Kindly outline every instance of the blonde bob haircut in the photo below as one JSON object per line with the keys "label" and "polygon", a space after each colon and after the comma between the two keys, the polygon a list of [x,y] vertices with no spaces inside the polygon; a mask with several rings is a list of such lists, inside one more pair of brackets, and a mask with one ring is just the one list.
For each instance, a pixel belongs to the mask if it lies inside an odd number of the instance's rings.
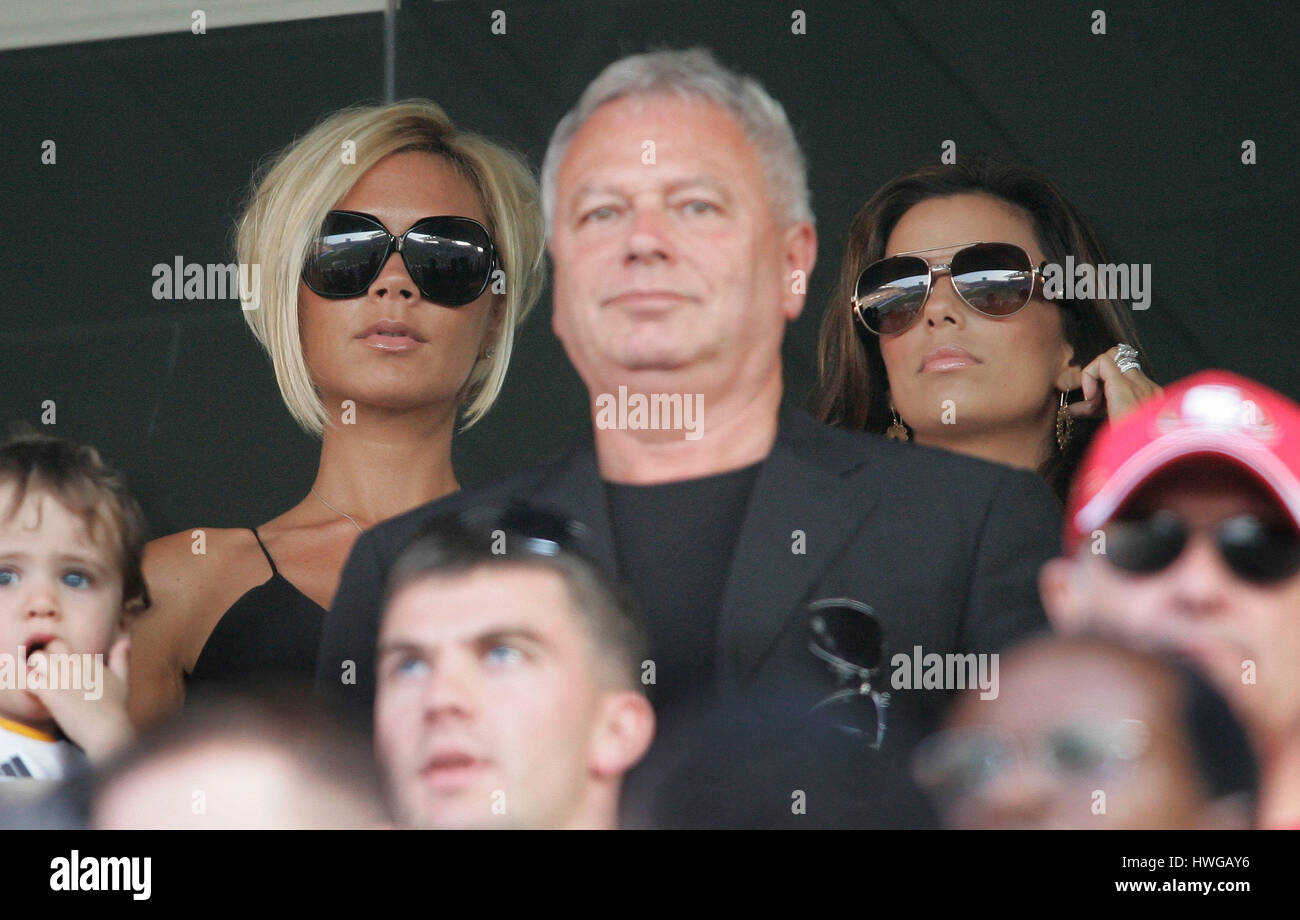
{"label": "blonde bob haircut", "polygon": [[535,174],[521,156],[479,135],[458,131],[444,111],[430,100],[414,99],[391,104],[349,107],[331,115],[256,170],[247,205],[235,228],[238,263],[261,268],[249,274],[253,286],[243,314],[255,336],[270,356],[281,395],[292,416],[306,430],[320,437],[330,420],[306,364],[300,339],[298,301],[301,270],[323,220],[366,171],[388,155],[406,151],[424,151],[440,156],[453,165],[479,193],[497,252],[498,268],[505,271],[504,313],[492,356],[477,361],[459,397],[465,429],[486,414],[502,389],[517,329],[536,302],[545,283],[544,236]]}

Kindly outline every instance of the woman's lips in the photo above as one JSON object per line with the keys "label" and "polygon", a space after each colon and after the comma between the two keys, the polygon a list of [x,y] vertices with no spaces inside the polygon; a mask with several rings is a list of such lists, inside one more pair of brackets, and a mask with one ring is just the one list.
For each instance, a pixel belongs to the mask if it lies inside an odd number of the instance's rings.
{"label": "woman's lips", "polygon": [[924,373],[949,371],[982,363],[965,349],[958,346],[949,345],[930,350],[923,356],[920,372]]}
{"label": "woman's lips", "polygon": [[416,332],[404,323],[392,320],[384,320],[374,324],[365,330],[359,337],[367,346],[386,352],[404,352],[412,350],[424,343],[424,339]]}
{"label": "woman's lips", "polygon": [[400,335],[381,333],[374,333],[364,337],[361,341],[368,346],[386,352],[405,352],[415,349],[422,343],[408,335]]}

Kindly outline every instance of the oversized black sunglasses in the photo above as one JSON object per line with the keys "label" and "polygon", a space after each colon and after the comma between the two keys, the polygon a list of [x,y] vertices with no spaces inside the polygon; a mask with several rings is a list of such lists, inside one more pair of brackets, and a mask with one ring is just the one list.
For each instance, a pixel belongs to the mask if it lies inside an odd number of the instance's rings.
{"label": "oversized black sunglasses", "polygon": [[865,329],[877,335],[895,335],[904,332],[914,324],[931,292],[935,276],[949,272],[953,286],[963,301],[979,313],[996,318],[1010,317],[1028,304],[1043,277],[1042,265],[1035,268],[1028,253],[1021,246],[1000,242],[963,243],[946,263],[930,264],[920,253],[941,251],[934,249],[903,253],[871,263],[859,276],[851,305],[854,315]]}
{"label": "oversized black sunglasses", "polygon": [[812,708],[811,715],[820,723],[856,737],[869,748],[879,749],[883,742],[890,694],[876,691],[872,684],[880,667],[883,648],[883,631],[871,608],[847,597],[815,601],[807,607],[811,652],[830,667],[839,682],[849,685],[829,695]]}
{"label": "oversized black sunglasses", "polygon": [[496,260],[495,248],[487,229],[475,219],[456,216],[434,216],[421,219],[400,236],[393,236],[378,218],[360,212],[337,210],[328,213],[304,264],[301,277],[311,290],[326,298],[348,298],[360,296],[368,290],[394,251],[400,253],[409,275],[428,301],[454,307],[467,304],[481,296],[489,283]]}
{"label": "oversized black sunglasses", "polygon": [[[1213,527],[1214,541],[1225,563],[1239,577],[1255,584],[1268,584],[1286,580],[1300,572],[1300,533],[1293,527],[1270,523],[1248,514],[1225,519]],[[1171,565],[1184,551],[1192,530],[1183,519],[1169,511],[1160,510],[1143,519],[1114,521],[1105,527],[1106,540],[1105,555],[1113,565],[1125,571],[1140,574],[1156,573]]]}

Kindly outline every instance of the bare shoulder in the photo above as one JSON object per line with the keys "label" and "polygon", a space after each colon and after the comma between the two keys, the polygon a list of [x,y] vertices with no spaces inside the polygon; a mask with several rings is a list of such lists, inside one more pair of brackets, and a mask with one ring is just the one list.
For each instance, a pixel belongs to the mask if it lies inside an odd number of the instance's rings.
{"label": "bare shoulder", "polygon": [[251,532],[245,529],[193,528],[148,542],[142,564],[152,603],[134,622],[130,652],[128,710],[137,728],[146,727],[180,708],[185,696],[185,679],[219,619],[240,595],[269,576],[269,568]]}
{"label": "bare shoulder", "polygon": [[242,528],[200,528],[186,530],[153,540],[145,547],[144,572],[153,603],[139,625],[153,619],[152,630],[172,637],[179,658],[191,666],[217,618],[245,592],[270,577],[270,569],[250,530]]}
{"label": "bare shoulder", "polygon": [[255,569],[267,570],[267,565],[250,530],[245,528],[193,528],[155,539],[146,545],[143,564],[150,591],[156,598],[182,601],[187,598],[195,601],[224,582],[237,579],[243,571],[252,576]]}

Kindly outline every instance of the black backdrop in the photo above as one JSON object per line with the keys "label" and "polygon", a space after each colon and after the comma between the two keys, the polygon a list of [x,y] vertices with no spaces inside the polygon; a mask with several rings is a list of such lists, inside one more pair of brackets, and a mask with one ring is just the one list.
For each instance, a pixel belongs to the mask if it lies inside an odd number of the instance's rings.
{"label": "black backdrop", "polygon": [[[710,46],[722,61],[758,77],[786,107],[808,155],[821,247],[805,315],[789,329],[785,351],[789,399],[804,400],[814,381],[816,332],[852,213],[875,187],[900,170],[939,158],[941,143],[1026,160],[1050,174],[1095,222],[1117,261],[1152,264],[1154,303],[1136,319],[1161,383],[1211,365],[1242,371],[1294,397],[1300,394],[1297,298],[1297,4],[1223,2],[1191,10],[1184,3],[921,2],[650,0],[405,0],[397,16],[396,97],[427,96],[442,104],[458,123],[514,145],[539,164],[550,130],[603,65],[623,54],[653,47]],[[0,280],[0,424],[21,419],[40,427],[43,401],[54,400],[58,434],[95,443],[129,476],[158,535],[186,527],[258,524],[302,497],[314,475],[316,442],[296,429],[278,397],[268,362],[248,332],[236,301],[154,300],[155,263],[230,261],[230,226],[255,164],[337,107],[383,95],[383,16],[370,14],[286,23],[129,39],[0,53]],[[489,417],[457,440],[455,465],[462,484],[476,484],[554,453],[586,423],[583,390],[550,331],[548,295],[526,325],[503,396]],[[56,141],[56,164],[41,164],[42,141]],[[1096,7],[1105,6],[1106,35],[1091,31]],[[1242,164],[1242,142],[1256,143],[1258,163]],[[806,35],[791,31],[795,8],[806,13]],[[505,35],[492,32],[493,9],[505,11]]]}

